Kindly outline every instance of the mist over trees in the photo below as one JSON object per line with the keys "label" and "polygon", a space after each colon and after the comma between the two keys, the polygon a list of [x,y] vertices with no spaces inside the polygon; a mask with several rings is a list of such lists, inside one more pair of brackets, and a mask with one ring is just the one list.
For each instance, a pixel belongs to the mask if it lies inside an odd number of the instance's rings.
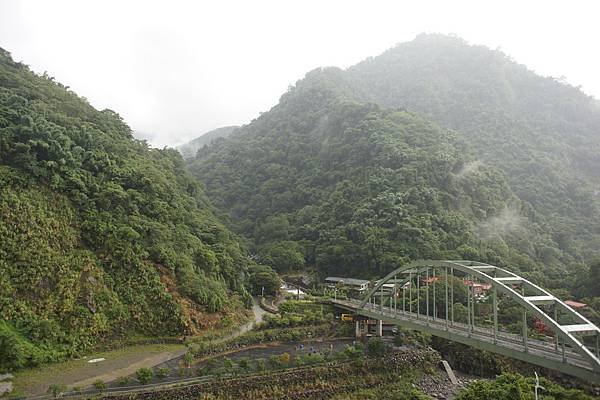
{"label": "mist over trees", "polygon": [[206,145],[208,145],[214,141],[220,138],[225,138],[229,136],[236,131],[240,127],[236,126],[227,126],[216,129],[209,131],[198,137],[188,142],[177,147],[177,148],[182,155],[184,159],[193,158],[198,150]]}
{"label": "mist over trees", "polygon": [[479,46],[471,46],[459,38],[441,35],[423,35],[346,70],[327,68],[313,70],[281,97],[279,104],[239,130],[235,136],[202,149],[188,167],[204,184],[211,201],[231,218],[230,227],[251,240],[251,251],[281,270],[292,268],[296,261],[286,265],[273,261],[273,254],[291,253],[286,256],[291,261],[301,252],[305,266],[324,274],[334,273],[375,277],[406,261],[419,258],[460,258],[480,260],[512,269],[550,288],[560,289],[568,275],[586,279],[589,263],[600,247],[599,141],[600,112],[594,100],[575,88],[554,79],[537,76],[502,53]]}
{"label": "mist over trees", "polygon": [[174,149],[155,149],[132,137],[131,130],[114,110],[99,111],[48,75],[36,75],[0,48],[0,310],[0,370],[36,365],[80,354],[103,342],[129,335],[170,336],[193,334],[218,324],[251,302],[250,294],[274,294],[279,286],[278,274],[313,268],[320,277],[328,274],[374,278],[414,259],[472,259],[508,268],[568,298],[582,299],[591,305],[587,316],[599,323],[600,299],[600,109],[598,101],[555,79],[539,77],[501,53],[444,35],[423,35],[349,68],[317,68],[282,95],[278,104],[245,126],[216,129],[180,148],[187,161]]}

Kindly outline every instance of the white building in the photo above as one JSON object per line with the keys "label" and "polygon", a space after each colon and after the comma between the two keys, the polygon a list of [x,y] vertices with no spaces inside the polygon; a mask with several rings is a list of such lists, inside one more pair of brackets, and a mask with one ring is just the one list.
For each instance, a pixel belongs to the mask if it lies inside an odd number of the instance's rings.
{"label": "white building", "polygon": [[327,286],[333,288],[337,286],[337,285],[341,285],[349,289],[355,290],[359,292],[364,292],[368,290],[369,286],[369,281],[360,279],[339,277],[328,277],[324,280]]}

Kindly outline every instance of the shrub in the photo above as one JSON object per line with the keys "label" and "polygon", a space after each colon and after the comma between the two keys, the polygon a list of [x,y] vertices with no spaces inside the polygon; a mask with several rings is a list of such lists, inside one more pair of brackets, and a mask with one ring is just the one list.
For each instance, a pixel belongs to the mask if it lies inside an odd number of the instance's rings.
{"label": "shrub", "polygon": [[303,357],[300,355],[298,355],[294,357],[294,364],[297,366],[301,366],[305,365],[305,361]]}
{"label": "shrub", "polygon": [[66,390],[66,386],[63,384],[54,383],[56,384],[51,384],[48,389],[48,393],[52,394],[53,397],[56,398],[60,397],[64,392]]}
{"label": "shrub", "polygon": [[129,383],[130,382],[130,378],[127,376],[121,376],[116,379],[117,384],[123,386]]}
{"label": "shrub", "polygon": [[228,373],[236,375],[235,363],[230,359],[226,357],[223,361],[222,367],[225,373]]}
{"label": "shrub", "polygon": [[395,346],[401,346],[405,344],[405,338],[403,333],[402,332],[398,332],[394,337],[393,342]]}
{"label": "shrub", "polygon": [[367,346],[367,351],[370,356],[380,357],[384,355],[386,351],[386,344],[380,338],[376,337],[377,338],[372,338],[368,341]]}
{"label": "shrub", "polygon": [[316,353],[318,354],[311,354],[307,355],[306,359],[308,364],[317,364],[321,363],[325,361],[324,357],[320,354]]}
{"label": "shrub", "polygon": [[351,359],[355,359],[359,358],[362,354],[363,350],[362,346],[358,347],[359,346],[347,346],[344,350],[345,355],[349,358]]}
{"label": "shrub", "polygon": [[185,368],[190,368],[193,362],[194,356],[193,352],[190,350],[188,350],[184,355],[182,360],[184,365],[187,367]]}
{"label": "shrub", "polygon": [[103,390],[107,388],[107,384],[102,380],[96,380],[93,384],[94,388],[98,390]]}
{"label": "shrub", "polygon": [[170,369],[166,367],[160,367],[162,368],[158,368],[155,372],[155,376],[160,379],[164,378],[170,375]]}
{"label": "shrub", "polygon": [[275,355],[273,355],[269,357],[269,363],[273,369],[280,367],[281,363],[279,356]]}
{"label": "shrub", "polygon": [[283,353],[278,356],[280,364],[284,366],[287,366],[290,362],[291,357],[290,356],[286,351],[285,353]]}
{"label": "shrub", "polygon": [[153,376],[153,372],[152,369],[148,368],[141,368],[137,370],[135,374],[137,379],[141,384],[144,384],[149,383]]}
{"label": "shrub", "polygon": [[239,360],[239,367],[246,371],[250,368],[250,364],[249,359],[248,357],[244,357]]}
{"label": "shrub", "polygon": [[[534,379],[530,377],[526,377],[516,374],[504,374],[497,377],[495,381],[482,380],[473,382],[465,389],[460,392],[456,398],[458,400],[486,400],[490,399],[499,400],[510,400],[524,398],[531,399],[534,391]],[[579,390],[571,389],[566,389],[542,378],[540,382],[545,389],[543,391],[543,398],[554,399],[585,400],[590,400],[594,398]]]}

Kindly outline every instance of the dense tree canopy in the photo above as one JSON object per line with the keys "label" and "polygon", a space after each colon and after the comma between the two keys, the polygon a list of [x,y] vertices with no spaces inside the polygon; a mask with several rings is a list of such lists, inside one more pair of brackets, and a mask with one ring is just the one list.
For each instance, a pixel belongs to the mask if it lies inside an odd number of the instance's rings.
{"label": "dense tree canopy", "polygon": [[471,384],[465,389],[460,392],[456,398],[458,400],[533,400],[537,398],[541,400],[591,400],[593,397],[584,393],[583,391],[574,389],[566,389],[543,378],[540,382],[541,389],[538,389],[538,397],[535,396],[535,379],[531,377],[527,378],[520,375],[510,374],[506,374],[498,377],[494,381],[484,380],[479,380]]}
{"label": "dense tree canopy", "polygon": [[231,216],[231,227],[250,239],[253,252],[281,270],[296,268],[297,261],[284,265],[273,257],[289,251],[289,259],[297,260],[296,248],[302,251],[305,266],[315,266],[319,272],[374,277],[411,258],[460,258],[480,260],[513,269],[538,283],[558,291],[569,281],[567,296],[593,296],[589,283],[576,290],[577,279],[584,280],[595,270],[587,265],[600,249],[600,158],[600,109],[597,101],[556,79],[539,77],[498,51],[470,45],[458,38],[440,35],[423,35],[346,70],[331,68],[313,70],[281,97],[279,104],[236,132],[235,136],[203,148],[189,164],[192,173],[203,181],[214,205]]}
{"label": "dense tree canopy", "polygon": [[99,111],[50,77],[34,75],[25,65],[12,61],[8,53],[0,49],[0,237],[0,369],[23,366],[74,354],[102,340],[129,332],[170,335],[192,332],[219,320],[203,316],[240,304],[240,297],[248,297],[242,281],[247,260],[234,237],[214,217],[198,183],[186,172],[183,160],[175,150],[150,149],[146,143],[133,138],[130,129],[114,111]]}
{"label": "dense tree canopy", "polygon": [[558,79],[540,77],[522,65],[516,63],[500,51],[493,51],[483,46],[472,46],[453,36],[423,34],[411,42],[401,44],[380,55],[353,66],[344,75],[365,101],[371,101],[386,107],[404,107],[424,115],[443,126],[457,131],[475,149],[478,163],[497,167],[504,172],[512,190],[530,210],[529,215],[544,229],[544,234],[535,245],[537,257],[544,263],[557,265],[596,257],[600,244],[600,110],[598,101]]}
{"label": "dense tree canopy", "polygon": [[[455,133],[444,130],[416,115],[402,110],[386,110],[375,105],[356,102],[351,91],[337,69],[314,70],[282,97],[278,105],[247,126],[241,128],[236,135],[201,149],[190,165],[191,172],[204,182],[212,201],[222,210],[229,212],[235,229],[252,239],[253,250],[261,261],[283,271],[300,268],[304,265],[315,266],[320,272],[371,277],[379,275],[408,260],[420,258],[473,258],[501,264],[514,264],[526,270],[536,266],[536,251],[530,235],[541,228],[526,217],[528,210],[511,191],[502,173],[486,164],[465,172],[465,168],[475,160],[472,151]],[[495,224],[503,217],[519,219],[519,226],[508,235],[495,233]]]}
{"label": "dense tree canopy", "polygon": [[248,284],[250,292],[255,295],[276,295],[280,287],[280,280],[276,272],[268,266],[260,265],[251,265],[248,270]]}

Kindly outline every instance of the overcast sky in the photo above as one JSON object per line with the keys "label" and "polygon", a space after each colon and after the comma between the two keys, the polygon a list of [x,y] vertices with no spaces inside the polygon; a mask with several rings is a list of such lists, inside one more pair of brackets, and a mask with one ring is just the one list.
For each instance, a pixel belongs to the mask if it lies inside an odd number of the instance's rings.
{"label": "overcast sky", "polygon": [[411,40],[421,32],[454,33],[472,43],[498,48],[542,75],[565,76],[570,84],[581,85],[585,92],[600,99],[600,1],[495,1],[419,1],[308,1],[173,1],[0,0],[0,46],[11,52],[15,60],[24,62],[38,73],[46,71],[100,109],[109,108],[120,113],[140,137],[144,137],[154,146],[177,145],[219,126],[246,123],[276,104],[281,94],[312,68],[331,65],[347,67],[369,56],[374,56],[398,43]]}

